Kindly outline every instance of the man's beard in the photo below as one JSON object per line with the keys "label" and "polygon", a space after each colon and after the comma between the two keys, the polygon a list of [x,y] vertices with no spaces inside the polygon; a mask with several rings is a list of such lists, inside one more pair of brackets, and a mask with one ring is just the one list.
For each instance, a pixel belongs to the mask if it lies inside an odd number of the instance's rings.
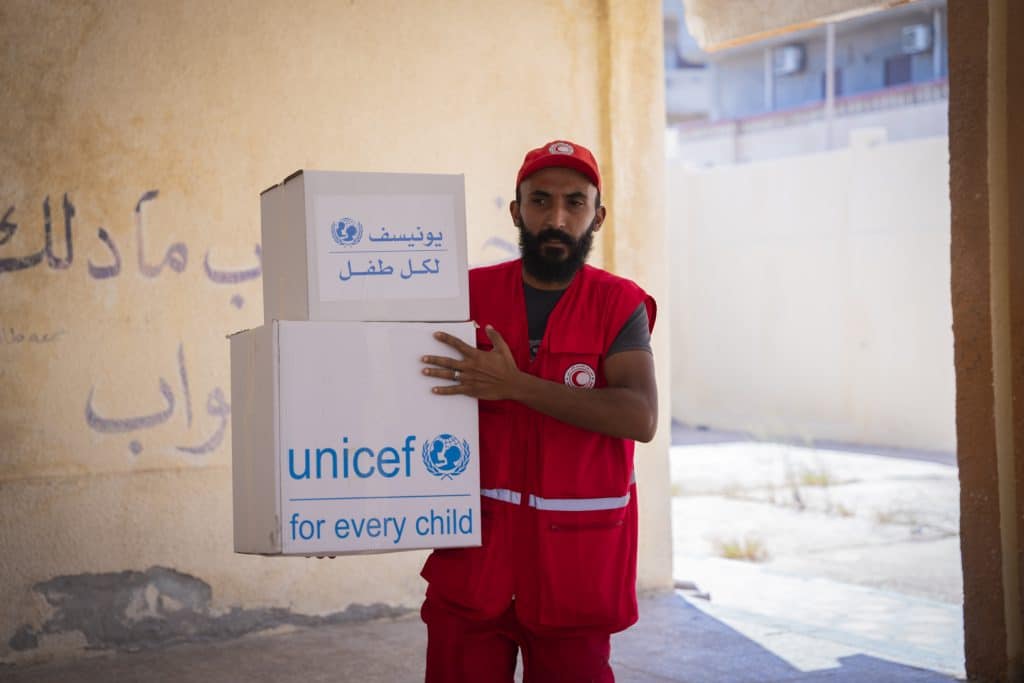
{"label": "man's beard", "polygon": [[[565,231],[555,228],[547,228],[534,235],[528,232],[521,220],[519,226],[519,244],[524,270],[536,280],[547,283],[564,283],[569,281],[584,264],[592,246],[596,222],[596,216],[585,233],[577,240]],[[567,252],[555,249],[548,249],[543,243],[549,240],[559,241],[566,246]]]}

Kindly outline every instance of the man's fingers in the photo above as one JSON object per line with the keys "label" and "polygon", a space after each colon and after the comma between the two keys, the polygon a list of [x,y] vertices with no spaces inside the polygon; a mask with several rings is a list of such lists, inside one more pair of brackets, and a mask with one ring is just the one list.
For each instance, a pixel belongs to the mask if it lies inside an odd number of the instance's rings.
{"label": "man's fingers", "polygon": [[444,332],[439,331],[434,334],[435,339],[456,349],[465,356],[467,356],[472,352],[476,351],[475,347],[469,345],[457,337]]}
{"label": "man's fingers", "polygon": [[470,391],[466,384],[453,384],[455,385],[437,386],[431,388],[432,393],[442,395],[449,395],[468,394]]}
{"label": "man's fingers", "polygon": [[492,326],[488,324],[485,328],[485,332],[493,344],[495,349],[503,353],[507,352],[511,353],[510,349],[500,333]]}
{"label": "man's fingers", "polygon": [[437,366],[444,368],[454,369],[459,363],[457,360],[449,357],[426,355],[421,358],[421,361],[426,364]]}
{"label": "man's fingers", "polygon": [[462,372],[458,368],[452,367],[428,367],[421,370],[422,374],[426,376],[431,377],[455,381],[459,381],[463,377]]}

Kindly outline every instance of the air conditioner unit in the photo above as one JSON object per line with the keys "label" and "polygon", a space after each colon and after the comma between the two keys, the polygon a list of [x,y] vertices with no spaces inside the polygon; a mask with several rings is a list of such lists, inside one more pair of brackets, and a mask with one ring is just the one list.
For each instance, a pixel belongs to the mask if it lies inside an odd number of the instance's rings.
{"label": "air conditioner unit", "polygon": [[782,76],[789,75],[801,72],[804,68],[805,62],[805,47],[801,44],[792,44],[775,48],[773,52],[773,71],[776,76]]}
{"label": "air conditioner unit", "polygon": [[931,48],[931,30],[929,26],[925,24],[903,26],[901,36],[901,45],[903,54],[914,54],[924,52]]}

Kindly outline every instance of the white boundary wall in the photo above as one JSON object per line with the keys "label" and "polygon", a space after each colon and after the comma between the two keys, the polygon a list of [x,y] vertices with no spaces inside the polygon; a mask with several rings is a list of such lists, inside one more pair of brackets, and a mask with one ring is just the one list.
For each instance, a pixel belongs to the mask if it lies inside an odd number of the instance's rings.
{"label": "white boundary wall", "polygon": [[683,423],[749,431],[760,437],[791,437],[949,451],[955,449],[953,342],[950,300],[950,220],[947,137],[940,137],[702,170],[670,163],[667,176],[667,215],[672,258],[672,416]]}

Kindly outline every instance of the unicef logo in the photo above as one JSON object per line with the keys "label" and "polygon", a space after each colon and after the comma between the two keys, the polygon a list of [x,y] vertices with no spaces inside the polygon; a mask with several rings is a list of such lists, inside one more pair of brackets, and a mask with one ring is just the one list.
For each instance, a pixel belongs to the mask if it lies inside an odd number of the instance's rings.
{"label": "unicef logo", "polygon": [[470,448],[468,442],[464,440],[449,434],[440,434],[436,438],[425,441],[422,451],[423,461],[428,471],[435,476],[445,479],[451,479],[465,471],[468,465],[470,457]]}
{"label": "unicef logo", "polygon": [[336,243],[342,246],[351,246],[359,243],[362,237],[363,232],[363,228],[362,224],[354,219],[345,217],[339,220],[331,225],[331,233],[332,237]]}

